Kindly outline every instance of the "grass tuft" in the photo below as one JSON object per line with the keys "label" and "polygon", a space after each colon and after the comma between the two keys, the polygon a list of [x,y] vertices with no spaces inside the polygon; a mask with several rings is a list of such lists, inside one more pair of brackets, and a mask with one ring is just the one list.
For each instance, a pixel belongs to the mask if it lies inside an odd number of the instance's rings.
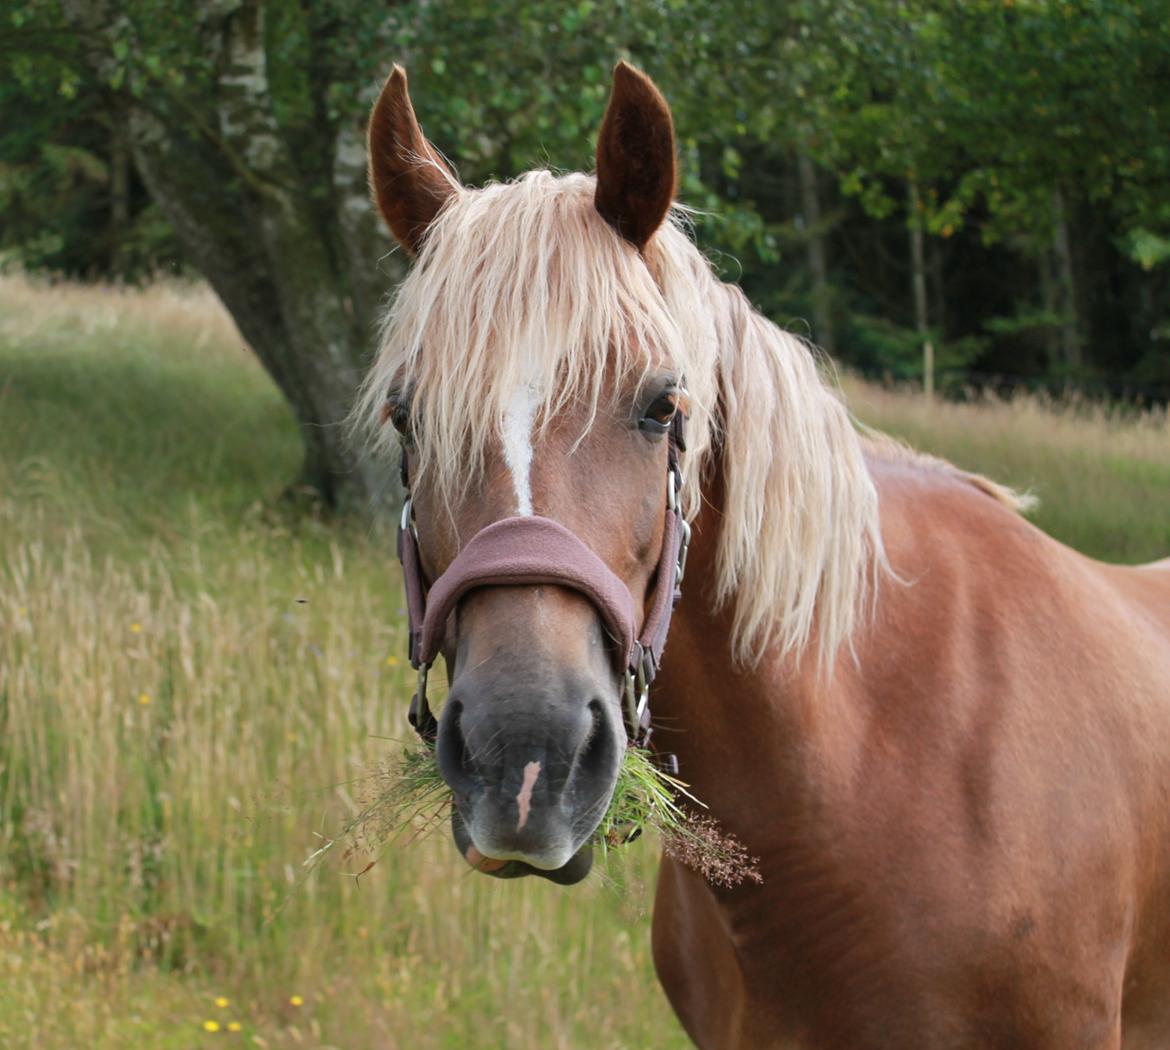
{"label": "grass tuft", "polygon": [[[686,783],[662,769],[655,754],[631,745],[625,751],[611,799],[604,816],[589,841],[606,857],[612,849],[631,843],[647,831],[656,831],[666,853],[698,872],[715,885],[730,887],[745,881],[762,882],[758,858],[752,857],[738,839],[722,830],[715,819],[695,812],[693,806],[706,807],[691,794]],[[335,846],[344,843],[343,857],[368,856],[379,857],[402,840],[413,842],[428,835],[443,823],[452,808],[452,794],[440,774],[433,745],[420,744],[404,748],[397,760],[380,768],[369,780],[377,786],[372,797],[338,835],[314,852],[304,864],[313,870]]]}

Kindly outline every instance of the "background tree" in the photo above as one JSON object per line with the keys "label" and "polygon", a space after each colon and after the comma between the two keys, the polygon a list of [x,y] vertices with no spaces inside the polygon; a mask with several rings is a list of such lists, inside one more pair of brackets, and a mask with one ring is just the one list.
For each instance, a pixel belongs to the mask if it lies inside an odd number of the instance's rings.
{"label": "background tree", "polygon": [[334,506],[379,499],[383,487],[346,443],[342,425],[368,349],[380,296],[396,272],[379,273],[378,260],[391,248],[373,221],[366,188],[361,89],[372,73],[368,56],[377,54],[377,25],[355,4],[301,4],[249,0],[188,7],[150,0],[115,5],[101,0],[62,0],[62,15],[81,41],[89,75],[117,96],[117,112],[124,115],[134,161],[152,198],[170,222],[190,262],[215,287],[247,341],[288,400],[302,428],[306,455],[301,480]]}

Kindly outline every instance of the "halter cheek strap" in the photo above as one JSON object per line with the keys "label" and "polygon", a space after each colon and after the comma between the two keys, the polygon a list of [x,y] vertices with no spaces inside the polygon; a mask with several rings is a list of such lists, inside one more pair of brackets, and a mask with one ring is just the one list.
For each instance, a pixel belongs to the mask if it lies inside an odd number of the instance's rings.
{"label": "halter cheek strap", "polygon": [[628,736],[637,745],[646,746],[651,735],[648,690],[658,671],[683,575],[691,531],[678,501],[679,455],[686,447],[682,412],[676,414],[669,436],[667,500],[662,547],[646,614],[639,631],[636,604],[626,585],[583,541],[559,523],[541,516],[511,517],[491,524],[475,535],[429,589],[425,586],[408,492],[398,536],[398,556],[402,565],[408,614],[410,663],[419,673],[419,687],[411,702],[410,721],[423,740],[434,742],[438,725],[426,699],[427,673],[443,644],[448,618],[466,594],[477,587],[552,584],[578,591],[592,603],[612,640],[623,677],[623,706]]}

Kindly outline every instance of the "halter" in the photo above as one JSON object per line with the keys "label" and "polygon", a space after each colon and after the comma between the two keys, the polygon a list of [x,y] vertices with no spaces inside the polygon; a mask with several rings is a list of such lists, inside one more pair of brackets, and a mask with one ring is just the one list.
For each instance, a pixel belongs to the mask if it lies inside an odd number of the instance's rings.
{"label": "halter", "polygon": [[429,588],[422,572],[404,448],[401,477],[407,493],[397,538],[397,554],[402,566],[408,615],[410,664],[418,673],[418,686],[410,704],[409,721],[424,742],[434,743],[439,725],[429,706],[426,691],[428,672],[441,648],[449,616],[469,590],[487,586],[553,584],[572,589],[589,599],[615,643],[623,683],[622,701],[627,734],[634,746],[647,747],[652,731],[648,702],[650,686],[658,671],[685,570],[691,530],[682,513],[679,493],[681,480],[680,455],[685,449],[685,415],[677,411],[669,429],[667,494],[663,541],[648,610],[638,632],[636,605],[625,583],[576,535],[557,522],[542,516],[514,516],[495,522],[478,532]]}

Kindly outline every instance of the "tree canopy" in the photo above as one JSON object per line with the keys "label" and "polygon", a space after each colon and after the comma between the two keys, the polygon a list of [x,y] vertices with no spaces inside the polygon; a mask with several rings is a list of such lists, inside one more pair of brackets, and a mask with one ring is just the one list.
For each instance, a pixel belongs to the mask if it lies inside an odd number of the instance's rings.
{"label": "tree canopy", "polygon": [[874,374],[919,378],[924,340],[935,349],[941,387],[977,382],[1077,383],[1116,394],[1170,395],[1170,0],[898,0],[744,0],[731,5],[681,1],[405,0],[388,6],[345,0],[228,0],[179,6],[159,0],[13,0],[0,35],[0,248],[28,267],[138,279],[154,270],[182,265],[208,276],[305,425],[308,480],[333,500],[363,472],[332,435],[369,347],[379,300],[402,269],[366,200],[362,128],[374,93],[393,60],[407,65],[422,125],[470,184],[537,166],[588,170],[615,60],[626,57],[655,77],[674,107],[681,154],[681,199],[697,210],[696,233],[716,263],[779,322],[807,332],[841,360]]}

